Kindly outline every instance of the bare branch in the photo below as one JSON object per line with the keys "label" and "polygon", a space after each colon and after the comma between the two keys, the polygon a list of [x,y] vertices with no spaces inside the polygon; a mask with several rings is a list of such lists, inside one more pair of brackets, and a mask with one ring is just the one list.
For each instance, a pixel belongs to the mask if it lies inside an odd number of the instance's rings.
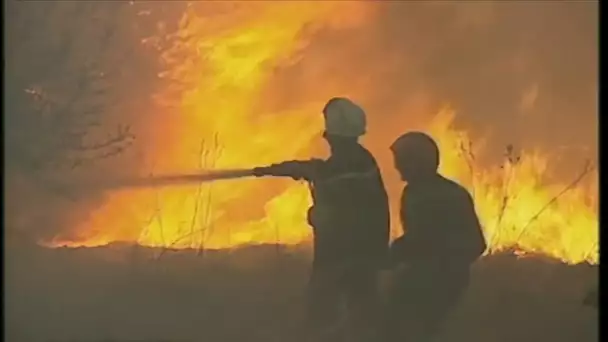
{"label": "bare branch", "polygon": [[505,173],[504,174],[502,188],[503,196],[502,194],[501,205],[499,212],[498,217],[494,231],[495,231],[490,246],[493,246],[500,236],[502,221],[506,212],[509,202],[512,196],[510,192],[511,182],[515,175],[514,168],[522,158],[520,156],[515,154],[513,145],[509,144],[506,148],[505,155],[504,154],[505,160],[503,166],[501,166]]}
{"label": "bare branch", "polygon": [[557,194],[544,206],[534,215],[522,229],[517,237],[516,241],[519,241],[526,231],[529,226],[547,209],[552,205],[557,202],[560,197],[572,189],[576,187],[577,184],[585,178],[589,173],[595,169],[590,160],[587,160],[583,169],[581,173],[569,184],[561,191]]}
{"label": "bare branch", "polygon": [[[116,14],[117,6],[80,3],[59,3],[37,4],[35,8],[25,3],[14,3],[7,7],[13,15],[8,25],[10,49],[12,54],[7,57],[7,93],[10,104],[7,109],[7,125],[13,133],[8,135],[7,144],[17,158],[11,158],[9,162],[24,163],[22,167],[34,166],[38,169],[65,167],[71,168],[118,155],[132,145],[134,137],[128,126],[118,126],[115,134],[90,142],[93,131],[102,128],[103,119],[113,101],[108,77],[102,66],[104,56],[115,53],[114,41],[120,28]],[[96,25],[80,25],[81,21],[93,21]],[[53,32],[53,39],[48,39],[48,30]],[[60,20],[65,16],[69,16],[69,20]]]}

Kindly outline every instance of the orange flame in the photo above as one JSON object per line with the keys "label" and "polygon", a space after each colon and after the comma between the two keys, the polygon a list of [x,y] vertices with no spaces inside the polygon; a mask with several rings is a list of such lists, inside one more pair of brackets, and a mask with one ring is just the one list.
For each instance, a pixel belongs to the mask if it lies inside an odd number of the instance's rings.
{"label": "orange flame", "polygon": [[[155,169],[165,172],[189,170],[198,167],[205,169],[239,168],[265,164],[292,158],[306,158],[318,151],[316,145],[322,122],[319,112],[327,98],[324,94],[309,94],[311,100],[288,109],[273,107],[274,100],[266,97],[275,86],[273,70],[298,62],[299,53],[304,49],[316,30],[326,27],[346,28],[363,23],[374,16],[373,7],[364,2],[290,2],[269,5],[257,3],[231,7],[231,16],[203,16],[208,4],[189,7],[182,19],[177,33],[164,38],[174,44],[161,53],[168,70],[159,76],[166,80],[168,88],[155,99],[166,105],[172,117],[153,125],[163,142],[155,145]],[[306,186],[289,181],[260,179],[219,182],[186,189],[182,188],[115,193],[110,195],[106,204],[90,216],[77,230],[81,235],[66,241],[58,238],[52,245],[101,245],[116,241],[136,241],[141,245],[183,248],[226,248],[249,243],[270,243],[297,244],[308,241],[311,235],[304,216],[310,200]],[[465,184],[472,191],[492,251],[513,247],[529,252],[542,253],[572,263],[583,261],[598,262],[598,240],[597,187],[590,190],[578,185],[555,200],[551,200],[566,186],[561,184],[545,185],[542,176],[549,160],[538,153],[523,153],[517,164],[507,163],[503,168],[482,169],[462,146],[468,146],[468,136],[452,128],[454,111],[442,110],[426,128],[439,142],[442,152],[442,173]],[[389,165],[382,165],[385,171],[392,172]]]}

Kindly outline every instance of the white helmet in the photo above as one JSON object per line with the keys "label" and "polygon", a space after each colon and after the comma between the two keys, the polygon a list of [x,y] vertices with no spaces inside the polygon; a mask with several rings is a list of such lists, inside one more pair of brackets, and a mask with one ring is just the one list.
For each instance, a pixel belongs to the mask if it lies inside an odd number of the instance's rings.
{"label": "white helmet", "polygon": [[364,135],[366,132],[366,118],[364,110],[359,106],[347,98],[341,98],[337,97],[329,100],[324,109],[323,112],[325,119],[325,130],[326,134],[331,135],[347,137],[358,137]]}

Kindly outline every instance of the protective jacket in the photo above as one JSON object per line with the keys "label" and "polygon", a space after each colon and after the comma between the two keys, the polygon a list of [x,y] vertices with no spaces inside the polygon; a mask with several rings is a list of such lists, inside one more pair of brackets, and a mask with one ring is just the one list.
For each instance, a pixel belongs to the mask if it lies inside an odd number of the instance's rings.
{"label": "protective jacket", "polygon": [[314,205],[309,209],[308,220],[314,230],[315,252],[314,265],[322,265],[352,263],[374,265],[386,261],[388,254],[390,224],[389,201],[377,163],[369,151],[357,144],[347,152],[333,155],[326,160],[291,161],[273,165],[260,172],[280,176],[287,176],[308,181]]}
{"label": "protective jacket", "polygon": [[401,221],[407,232],[394,242],[391,249],[392,260],[398,261],[406,261],[413,266],[417,265],[424,266],[430,265],[459,266],[467,267],[485,252],[486,244],[470,193],[460,185],[437,174],[424,181],[411,184],[405,187],[401,201]]}

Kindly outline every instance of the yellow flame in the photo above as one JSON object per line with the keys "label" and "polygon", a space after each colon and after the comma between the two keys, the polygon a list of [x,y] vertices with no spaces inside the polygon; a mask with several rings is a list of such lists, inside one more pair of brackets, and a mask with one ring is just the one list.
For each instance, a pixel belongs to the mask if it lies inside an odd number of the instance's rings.
{"label": "yellow flame", "polygon": [[[548,166],[548,160],[539,153],[522,153],[505,158],[505,163],[491,169],[475,170],[474,156],[465,156],[472,152],[461,146],[468,146],[470,141],[466,133],[454,130],[451,125],[455,113],[448,109],[439,113],[429,127],[429,132],[437,138],[442,154],[441,172],[467,186],[475,198],[476,208],[484,227],[486,239],[492,252],[512,248],[517,248],[525,252],[539,253],[574,263],[585,261],[595,263],[599,262],[598,239],[597,187],[588,189],[579,184],[544,184],[545,179],[544,174]],[[587,173],[591,176],[598,173],[591,170]]]}
{"label": "yellow flame", "polygon": [[[313,100],[288,110],[261,112],[272,99],[265,98],[274,85],[273,70],[296,62],[300,51],[305,48],[314,31],[324,26],[347,27],[364,22],[375,14],[367,3],[329,2],[287,2],[280,4],[233,5],[231,16],[203,16],[207,4],[189,7],[182,20],[177,34],[166,38],[176,42],[161,54],[168,70],[161,74],[169,86],[155,99],[169,106],[171,116],[153,125],[163,142],[155,144],[155,170],[180,171],[199,167],[205,169],[237,168],[260,165],[298,157],[305,158],[318,151],[315,146],[322,125],[320,111],[327,98],[310,94]],[[182,248],[226,248],[249,243],[271,243],[296,244],[308,241],[311,232],[305,222],[305,212],[310,200],[306,186],[288,181],[259,179],[219,182],[193,188],[182,188],[116,193],[77,230],[81,235],[53,241],[53,245],[100,245],[115,241],[136,241],[143,245]],[[539,153],[522,153],[518,163],[506,163],[493,169],[482,168],[464,146],[468,146],[469,136],[452,128],[453,111],[447,108],[436,115],[426,128],[438,140],[442,153],[441,171],[469,188],[474,195],[478,212],[484,225],[486,237],[493,251],[514,247],[530,252],[542,253],[572,263],[583,261],[598,262],[598,238],[597,187],[589,190],[578,185],[553,201],[566,184],[544,185],[543,173],[548,166],[548,160]],[[392,165],[381,165],[388,173]]]}

